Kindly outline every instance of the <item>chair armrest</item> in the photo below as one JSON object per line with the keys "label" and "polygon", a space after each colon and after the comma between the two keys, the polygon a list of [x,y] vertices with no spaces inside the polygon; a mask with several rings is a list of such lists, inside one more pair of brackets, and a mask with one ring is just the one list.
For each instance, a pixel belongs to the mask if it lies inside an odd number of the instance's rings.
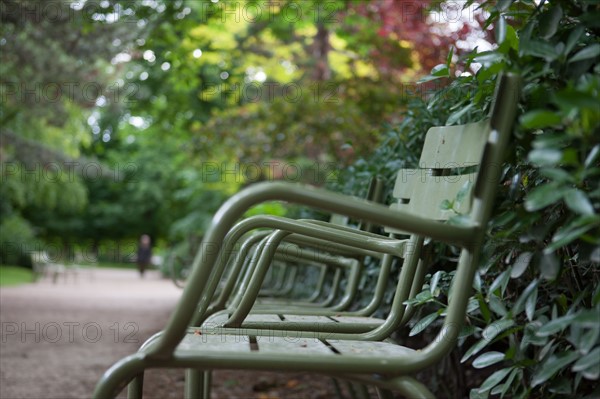
{"label": "chair armrest", "polygon": [[474,224],[457,226],[413,215],[401,210],[392,210],[385,206],[377,203],[311,186],[284,182],[266,182],[256,184],[245,189],[236,194],[223,204],[213,218],[210,230],[218,230],[223,223],[230,225],[242,216],[245,211],[256,204],[269,201],[284,201],[308,206],[357,218],[383,226],[401,229],[411,234],[416,234],[439,241],[468,247],[480,231],[482,227]]}

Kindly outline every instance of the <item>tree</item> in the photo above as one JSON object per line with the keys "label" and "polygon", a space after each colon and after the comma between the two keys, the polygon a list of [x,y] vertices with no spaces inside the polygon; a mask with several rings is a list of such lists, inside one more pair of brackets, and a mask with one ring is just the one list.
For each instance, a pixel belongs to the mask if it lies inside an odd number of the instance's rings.
{"label": "tree", "polygon": [[[131,42],[137,33],[126,21],[108,21],[107,16],[116,11],[118,7],[135,4],[131,2],[88,4],[82,8],[80,3],[6,0],[1,2],[0,19],[1,74],[3,78],[0,83],[1,105],[0,109],[2,170],[2,203],[1,214],[5,231],[2,245],[3,263],[6,248],[13,244],[18,247],[21,254],[33,244],[30,240],[34,235],[63,237],[65,242],[78,231],[82,229],[79,217],[87,202],[87,191],[83,182],[89,166],[98,166],[101,175],[110,170],[90,159],[79,158],[81,146],[91,142],[90,133],[85,123],[87,110],[106,97],[119,97],[119,89],[111,84],[110,79],[114,73],[107,68],[112,58]],[[21,231],[28,230],[27,238],[16,242],[14,238],[25,235],[13,234],[12,227]],[[20,261],[27,257],[19,256]]]}

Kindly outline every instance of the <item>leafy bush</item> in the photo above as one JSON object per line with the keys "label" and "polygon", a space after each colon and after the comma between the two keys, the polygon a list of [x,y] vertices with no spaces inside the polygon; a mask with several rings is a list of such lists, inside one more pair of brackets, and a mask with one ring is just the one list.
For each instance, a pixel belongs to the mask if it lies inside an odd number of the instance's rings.
{"label": "leafy bush", "polygon": [[22,265],[31,267],[31,261],[27,255],[32,248],[34,248],[35,238],[33,229],[27,221],[18,215],[14,214],[4,218],[0,224],[0,264]]}
{"label": "leafy bush", "polygon": [[[450,80],[448,86],[427,101],[415,100],[409,106],[404,120],[387,134],[380,147],[371,158],[357,161],[344,175],[341,184],[347,190],[357,190],[369,176],[379,174],[391,179],[398,168],[411,166],[420,150],[425,131],[432,125],[462,123],[480,119],[489,106],[494,79],[500,72],[513,71],[523,76],[523,97],[520,104],[521,112],[503,171],[503,181],[483,253],[483,262],[476,277],[468,308],[468,317],[459,340],[458,362],[438,364],[438,392],[463,398],[471,387],[470,398],[503,397],[595,397],[599,396],[600,358],[600,203],[600,75],[598,33],[599,11],[594,1],[563,2],[523,1],[486,1],[481,5],[490,13],[486,24],[495,26],[498,44],[494,50],[481,53],[473,52],[453,66],[450,61],[435,68],[428,80],[443,78]],[[445,309],[442,299],[447,296],[453,265],[440,256],[428,283],[412,303],[418,306],[419,314],[408,335],[425,341],[433,337],[432,332],[441,322]],[[474,75],[464,73],[475,61],[483,67]]]}

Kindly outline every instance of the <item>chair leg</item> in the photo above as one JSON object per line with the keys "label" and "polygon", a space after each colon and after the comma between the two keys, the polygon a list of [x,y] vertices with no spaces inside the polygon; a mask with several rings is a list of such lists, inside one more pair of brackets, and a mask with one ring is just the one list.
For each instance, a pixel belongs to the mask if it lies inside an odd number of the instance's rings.
{"label": "chair leg", "polygon": [[391,381],[390,381],[394,388],[404,396],[409,399],[435,399],[434,394],[423,384],[412,377],[405,376],[395,378]]}
{"label": "chair leg", "polygon": [[333,384],[335,393],[336,393],[338,399],[344,399],[344,395],[343,394],[338,380],[332,377],[331,380]]}
{"label": "chair leg", "polygon": [[203,379],[204,377],[203,386],[203,391],[204,399],[209,399],[211,398],[211,394],[212,374],[212,370],[208,370],[203,372]]}
{"label": "chair leg", "polygon": [[142,372],[135,377],[128,385],[127,398],[130,399],[142,399],[143,395],[143,387],[144,373]]}
{"label": "chair leg", "polygon": [[349,393],[351,399],[358,399],[354,390],[354,387],[351,381],[345,381],[345,385]]}
{"label": "chair leg", "polygon": [[199,399],[203,398],[205,392],[204,389],[204,373],[202,370],[192,369],[186,369],[185,375],[184,399]]}
{"label": "chair leg", "polygon": [[359,383],[351,383],[354,388],[356,393],[356,397],[359,399],[369,399],[370,395],[368,391],[368,387],[366,385]]}

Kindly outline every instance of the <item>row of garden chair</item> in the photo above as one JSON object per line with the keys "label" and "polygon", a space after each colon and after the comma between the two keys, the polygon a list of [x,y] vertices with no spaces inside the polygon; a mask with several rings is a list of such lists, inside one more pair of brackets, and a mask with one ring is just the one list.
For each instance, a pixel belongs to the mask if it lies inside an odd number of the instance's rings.
{"label": "row of garden chair", "polygon": [[[371,202],[311,187],[282,183],[264,183],[251,186],[232,197],[218,211],[193,264],[193,269],[180,301],[164,330],[149,339],[138,352],[119,361],[104,374],[94,393],[95,399],[112,397],[129,382],[129,397],[141,397],[144,371],[149,368],[186,368],[185,397],[207,396],[210,370],[221,369],[300,371],[319,373],[375,386],[382,397],[389,397],[392,389],[408,397],[433,397],[429,389],[410,375],[440,361],[454,346],[465,316],[466,307],[499,180],[503,153],[509,139],[518,101],[518,77],[508,74],[499,79],[490,119],[470,125],[433,128],[427,132],[419,169],[400,173],[397,182],[410,184],[396,185],[396,194],[408,185],[409,193],[390,208]],[[233,247],[246,233],[263,228],[273,229],[264,238],[265,248],[277,248],[285,238],[298,237],[322,245],[359,254],[363,251],[380,254],[381,258],[404,257],[389,316],[384,320],[368,320],[366,328],[351,332],[336,329],[338,325],[361,326],[354,316],[329,316],[331,329],[309,322],[307,328],[299,328],[305,320],[295,322],[296,330],[286,329],[288,313],[255,305],[260,289],[276,251],[255,250],[256,261],[244,279],[239,270],[229,276],[238,282],[238,299],[229,302],[225,312],[209,317],[207,312],[222,278]],[[428,240],[458,246],[461,250],[444,320],[436,339],[418,351],[389,341],[390,334],[407,322],[409,310],[405,304],[420,284],[420,277],[427,266]],[[235,224],[250,206],[270,200],[283,200],[341,214],[388,228],[393,234],[410,234],[409,238],[400,240],[313,221],[298,221],[258,215]],[[455,211],[440,208],[442,201],[452,201],[468,192],[459,210],[462,214],[459,223],[444,223]],[[319,256],[339,256],[316,251]]]}
{"label": "row of garden chair", "polygon": [[[331,305],[344,278],[351,283],[346,285],[347,295],[351,301],[354,298],[360,277],[358,267],[348,268],[346,264],[331,266],[321,262],[325,259],[318,259],[318,263],[310,259],[302,258],[303,254],[300,248],[292,247],[298,254],[284,256],[282,262],[276,263],[278,253],[275,254],[273,265],[269,270],[259,293],[259,297],[275,298],[274,304],[282,304],[280,298],[286,297],[285,303],[298,303],[309,306],[318,300],[321,296],[327,277],[331,278],[329,285],[329,294],[325,300],[313,305],[318,307]],[[384,191],[383,180],[377,177],[372,177],[367,192],[366,199],[381,204]],[[314,286],[306,287],[302,279],[311,281],[310,274],[307,270],[307,266],[312,266],[318,270],[318,277]],[[343,215],[333,214],[329,220],[330,224],[345,226],[349,224],[349,219]],[[302,287],[304,292],[309,292],[309,298],[288,300],[297,286]],[[373,231],[373,226],[366,223],[360,223],[357,228],[363,231]],[[314,243],[308,243],[300,237],[292,241],[304,246],[314,245]],[[352,271],[346,275],[342,271]],[[315,248],[322,251],[327,249],[321,248]]]}
{"label": "row of garden chair", "polygon": [[[355,254],[356,260],[351,260],[337,256],[357,251],[353,248],[338,246],[337,250],[330,247],[326,249],[330,252],[334,250],[335,254],[324,256],[324,248],[314,247],[315,241],[305,237],[287,237],[288,245],[269,245],[268,231],[262,231],[245,238],[239,252],[236,256],[223,289],[219,294],[219,300],[211,306],[210,314],[217,310],[224,309],[228,293],[231,299],[231,288],[237,281],[239,285],[236,291],[238,295],[231,300],[233,307],[241,300],[241,296],[255,270],[261,255],[267,250],[274,250],[268,260],[272,265],[278,257],[283,261],[295,263],[290,267],[284,267],[279,281],[274,284],[280,286],[284,285],[282,281],[286,277],[285,288],[278,292],[272,289],[264,289],[267,282],[263,281],[258,296],[270,295],[270,299],[257,301],[262,307],[271,305],[281,309],[281,305],[290,306],[298,305],[300,309],[327,307],[333,309],[342,310],[348,307],[356,295],[358,285],[361,275],[361,266],[364,255],[378,256],[378,253],[364,251],[360,254]],[[298,268],[306,269],[308,266],[321,267],[320,276],[314,290],[307,300],[298,300],[280,299],[293,289]],[[373,178],[369,187],[367,197],[370,201],[381,202],[383,191],[383,181],[377,178]],[[317,302],[324,287],[328,266],[334,268],[333,279],[330,285],[330,294],[323,300]],[[332,305],[341,282],[342,270],[347,274],[345,293],[339,303]],[[328,224],[341,227],[347,224],[347,218],[340,218],[334,215]],[[255,244],[254,254],[249,255],[249,248]],[[366,232],[368,227],[364,224],[358,229]],[[243,279],[237,278],[240,274],[244,275]],[[245,267],[245,272],[239,271]],[[266,271],[273,271],[272,267]],[[314,248],[305,248],[312,245]],[[298,245],[306,247],[301,249]]]}
{"label": "row of garden chair", "polygon": [[[288,267],[283,270],[296,270],[301,264],[304,269],[308,266],[321,266],[320,277],[313,293],[305,300],[281,298],[282,295],[291,290],[294,279],[287,278],[287,287],[275,298],[257,300],[264,309],[273,308],[281,310],[283,305],[287,309],[293,308],[296,314],[311,314],[323,308],[329,309],[329,313],[347,308],[352,302],[356,295],[358,283],[361,276],[361,269],[358,260],[350,260],[330,255],[326,257],[321,255],[314,259],[307,256],[306,249],[300,250],[296,244],[306,245],[311,243],[300,237],[290,240],[294,245],[289,244],[276,248],[274,259],[280,258],[287,262],[294,262],[294,268]],[[229,299],[231,307],[240,301],[243,289],[252,273],[259,256],[265,248],[268,231],[261,231],[245,237],[233,263],[230,267],[229,277],[226,282],[221,285],[221,289],[215,301],[207,312],[201,307],[197,313],[198,317],[202,316],[206,317],[225,307]],[[328,296],[322,300],[318,300],[323,289],[325,277],[328,270],[327,266],[333,266],[335,272]],[[368,198],[380,200],[383,186],[381,179],[373,179],[368,191]],[[348,275],[345,293],[337,303],[333,304],[340,284],[341,270],[346,270]],[[336,217],[332,223],[339,225],[344,224],[345,220]],[[236,282],[238,284],[236,296],[231,293]],[[260,248],[249,256],[250,249],[255,246]],[[216,280],[209,284],[209,290],[214,289]],[[275,285],[282,286],[283,277]],[[245,276],[242,280],[237,278],[239,273]],[[201,320],[196,320],[193,325],[200,325]],[[343,247],[342,253],[352,249]],[[268,292],[275,292],[272,287]],[[315,256],[314,249],[310,255]],[[262,289],[258,294],[265,293]]]}

